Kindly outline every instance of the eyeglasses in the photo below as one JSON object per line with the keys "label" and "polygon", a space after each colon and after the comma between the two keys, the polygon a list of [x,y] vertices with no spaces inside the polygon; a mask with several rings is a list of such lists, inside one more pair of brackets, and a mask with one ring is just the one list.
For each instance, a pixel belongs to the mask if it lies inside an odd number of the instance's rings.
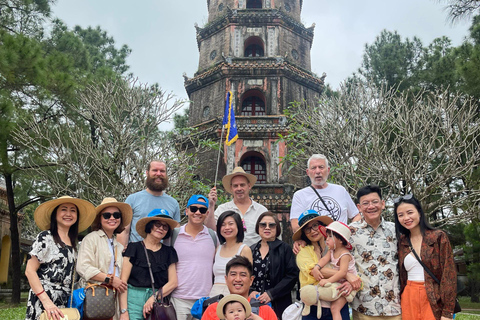
{"label": "eyeglasses", "polygon": [[161,222],[159,221],[155,221],[157,222],[154,222],[153,226],[157,228],[162,228],[166,231],[170,230],[169,229],[169,225]]}
{"label": "eyeglasses", "polygon": [[396,204],[402,201],[403,200],[409,200],[413,198],[413,194],[409,194],[402,196],[398,197],[393,200],[395,204]]}
{"label": "eyeglasses", "polygon": [[259,225],[259,227],[265,229],[267,226],[267,224],[270,229],[271,229],[275,228],[277,224],[275,223],[268,223],[268,224],[265,222],[260,222]]}
{"label": "eyeglasses", "polygon": [[368,207],[370,204],[376,206],[380,204],[381,200],[377,199],[376,200],[368,201],[363,201],[360,205],[364,207]]}
{"label": "eyeglasses", "polygon": [[318,222],[315,223],[309,227],[305,227],[304,230],[305,234],[309,234],[310,233],[315,229],[320,229],[318,228],[322,225]]}
{"label": "eyeglasses", "polygon": [[111,218],[112,215],[114,218],[115,219],[120,219],[121,217],[121,212],[117,212],[119,211],[111,213],[110,212],[106,212],[102,213],[102,217],[107,220]]}
{"label": "eyeglasses", "polygon": [[189,208],[192,213],[197,213],[195,212],[200,211],[201,214],[205,214],[207,212],[208,208],[204,207],[200,207],[194,206],[193,205],[189,207]]}

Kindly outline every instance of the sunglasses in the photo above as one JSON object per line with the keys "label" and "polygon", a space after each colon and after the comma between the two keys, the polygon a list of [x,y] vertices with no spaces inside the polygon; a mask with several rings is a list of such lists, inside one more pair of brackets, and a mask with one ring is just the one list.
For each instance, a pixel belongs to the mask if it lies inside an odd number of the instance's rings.
{"label": "sunglasses", "polygon": [[413,194],[409,194],[402,196],[398,197],[393,200],[395,204],[397,204],[403,200],[409,200],[413,198]]}
{"label": "sunglasses", "polygon": [[201,214],[205,214],[207,212],[208,208],[204,207],[199,207],[191,205],[189,208],[189,210],[193,213],[197,213],[195,212],[200,211]]}
{"label": "sunglasses", "polygon": [[153,226],[157,228],[162,228],[166,231],[170,230],[169,229],[169,225],[161,222],[159,221],[157,221],[153,223]]}
{"label": "sunglasses", "polygon": [[[267,223],[265,222],[260,222],[259,225],[259,227],[265,229],[267,227]],[[275,228],[277,224],[275,223],[268,223],[268,227],[271,229]]]}
{"label": "sunglasses", "polygon": [[121,217],[121,212],[115,212],[111,213],[109,212],[106,212],[102,213],[103,218],[107,220],[111,218],[112,215],[114,218],[115,219],[120,219]]}

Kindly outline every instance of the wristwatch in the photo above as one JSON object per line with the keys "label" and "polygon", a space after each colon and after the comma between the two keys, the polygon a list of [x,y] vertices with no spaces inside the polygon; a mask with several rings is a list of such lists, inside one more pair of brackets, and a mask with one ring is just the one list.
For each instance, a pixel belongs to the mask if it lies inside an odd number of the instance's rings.
{"label": "wristwatch", "polygon": [[120,312],[122,314],[126,313],[127,311],[128,313],[128,309],[121,309]]}
{"label": "wristwatch", "polygon": [[108,274],[104,281],[105,284],[109,284],[110,282],[110,277]]}

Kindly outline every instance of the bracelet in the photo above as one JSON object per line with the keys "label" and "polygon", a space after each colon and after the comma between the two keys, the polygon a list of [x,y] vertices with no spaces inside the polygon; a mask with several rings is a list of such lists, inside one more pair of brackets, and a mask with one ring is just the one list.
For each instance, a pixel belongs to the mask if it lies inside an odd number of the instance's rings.
{"label": "bracelet", "polygon": [[46,292],[45,291],[45,290],[40,291],[42,292],[36,293],[36,295],[37,297]]}
{"label": "bracelet", "polygon": [[319,268],[319,272],[322,268],[319,264],[315,264],[314,268],[315,267],[318,266]]}

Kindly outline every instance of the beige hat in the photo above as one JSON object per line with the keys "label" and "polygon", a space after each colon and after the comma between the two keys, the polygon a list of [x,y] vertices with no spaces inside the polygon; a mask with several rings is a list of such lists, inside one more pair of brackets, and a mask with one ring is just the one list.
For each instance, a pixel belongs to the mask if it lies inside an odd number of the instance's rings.
{"label": "beige hat", "polygon": [[245,172],[243,168],[241,167],[235,167],[231,174],[227,175],[225,175],[222,179],[222,183],[224,188],[227,192],[231,194],[233,193],[231,189],[231,180],[236,176],[242,176],[246,177],[252,187],[256,183],[257,179],[257,177],[251,174]]}
{"label": "beige hat", "polygon": [[326,230],[330,230],[335,232],[343,238],[347,243],[347,245],[345,246],[348,250],[352,250],[352,246],[350,242],[351,232],[350,228],[345,224],[339,221],[334,221],[329,224],[325,229],[320,230],[324,237],[327,237],[327,233]]}
{"label": "beige hat", "polygon": [[95,206],[88,201],[82,199],[74,198],[67,196],[62,196],[57,199],[51,200],[41,204],[42,205],[38,206],[34,213],[34,219],[36,224],[42,231],[50,229],[51,217],[54,209],[58,206],[65,203],[71,203],[75,205],[78,209],[78,231],[79,233],[87,229],[92,223],[95,218]]}
{"label": "beige hat", "polygon": [[156,220],[161,221],[167,223],[170,227],[170,229],[173,229],[179,226],[179,223],[172,218],[169,214],[167,210],[163,209],[154,209],[146,216],[148,217],[141,218],[136,224],[136,230],[139,235],[143,238],[146,238],[147,233],[145,231],[145,226],[151,221]]}
{"label": "beige hat", "polygon": [[128,226],[131,222],[133,215],[133,211],[130,205],[122,202],[118,202],[114,197],[108,197],[103,199],[100,205],[96,207],[95,212],[95,219],[92,224],[92,228],[95,229],[100,220],[100,214],[102,210],[108,207],[117,207],[121,213],[122,217],[121,218],[121,222],[119,228],[124,231],[125,226]]}
{"label": "beige hat", "polygon": [[309,222],[313,221],[317,221],[317,220],[321,222],[326,226],[333,222],[332,218],[328,216],[321,216],[314,210],[309,209],[311,210],[307,210],[300,215],[298,219],[298,223],[300,227],[297,230],[293,235],[292,237],[293,241],[300,240],[301,238],[302,230]]}
{"label": "beige hat", "polygon": [[216,312],[219,319],[225,319],[225,316],[223,311],[224,307],[227,303],[235,301],[240,303],[244,306],[246,315],[246,319],[247,318],[251,315],[251,308],[250,304],[248,300],[242,296],[235,294],[231,294],[226,296],[220,300],[217,306]]}

